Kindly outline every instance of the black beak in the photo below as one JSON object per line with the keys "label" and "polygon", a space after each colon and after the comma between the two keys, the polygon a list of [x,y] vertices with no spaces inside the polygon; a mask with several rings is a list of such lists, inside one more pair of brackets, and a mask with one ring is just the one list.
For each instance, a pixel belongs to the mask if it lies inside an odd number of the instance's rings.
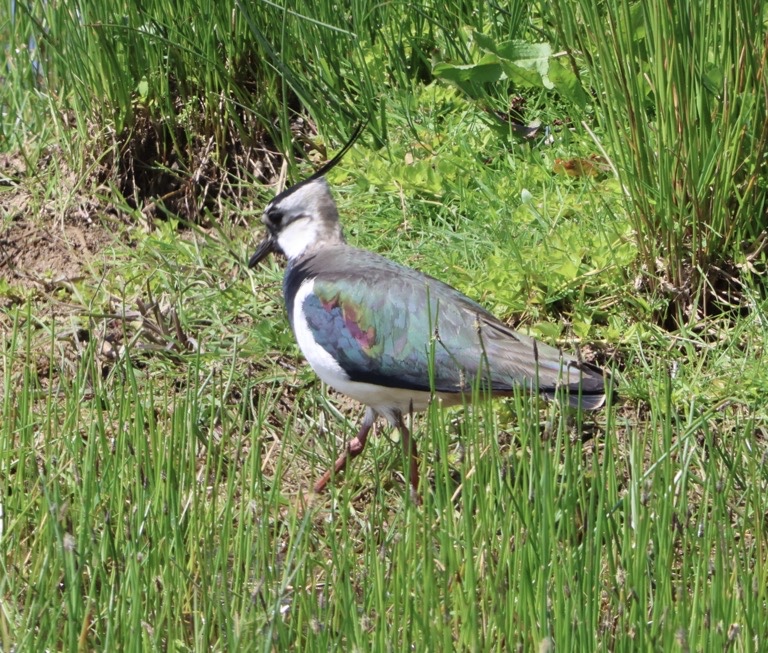
{"label": "black beak", "polygon": [[271,234],[267,234],[264,239],[259,245],[254,253],[250,258],[248,262],[248,266],[251,270],[254,267],[271,253],[279,251],[276,241]]}

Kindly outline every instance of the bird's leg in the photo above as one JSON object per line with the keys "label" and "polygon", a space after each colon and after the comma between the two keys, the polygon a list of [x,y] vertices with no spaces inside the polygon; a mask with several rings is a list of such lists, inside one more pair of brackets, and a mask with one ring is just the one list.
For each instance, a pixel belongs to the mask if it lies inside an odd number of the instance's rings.
{"label": "bird's leg", "polygon": [[396,416],[396,425],[400,432],[404,453],[408,461],[408,467],[410,488],[412,499],[417,505],[421,505],[421,498],[419,494],[419,473],[417,447],[406,424],[402,414],[398,412]]}
{"label": "bird's leg", "polygon": [[317,493],[321,493],[333,476],[339,474],[347,465],[349,461],[362,453],[365,447],[368,435],[376,419],[376,414],[373,409],[367,408],[360,428],[356,436],[346,443],[344,451],[335,462],[333,470],[329,470],[315,483],[314,490]]}

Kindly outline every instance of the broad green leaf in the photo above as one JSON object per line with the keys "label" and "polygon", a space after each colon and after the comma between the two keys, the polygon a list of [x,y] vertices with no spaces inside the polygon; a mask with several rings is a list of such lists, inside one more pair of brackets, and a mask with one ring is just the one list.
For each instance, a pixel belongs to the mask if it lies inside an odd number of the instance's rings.
{"label": "broad green leaf", "polygon": [[538,70],[542,75],[546,75],[548,69],[549,61],[552,55],[552,49],[549,43],[529,43],[517,40],[500,43],[496,53],[501,59],[505,59],[519,66],[533,70]]}
{"label": "broad green leaf", "polygon": [[516,84],[522,86],[551,89],[554,87],[552,83],[546,75],[542,75],[540,71],[535,69],[529,68],[507,61],[503,61],[502,65],[504,72],[511,81]]}
{"label": "broad green leaf", "polygon": [[459,65],[443,63],[436,64],[433,69],[433,73],[437,76],[448,81],[459,82],[488,83],[494,82],[499,80],[502,74],[502,68],[497,57],[490,55],[486,55],[476,64]]}
{"label": "broad green leaf", "polygon": [[534,87],[552,89],[553,85],[549,79],[548,74],[552,49],[550,43],[530,43],[519,40],[509,40],[497,44],[488,36],[476,31],[473,35],[474,40],[480,48],[497,56],[505,73],[515,84]]}
{"label": "broad green leaf", "polygon": [[433,74],[440,79],[454,83],[465,93],[473,98],[479,98],[485,94],[484,85],[498,81],[503,76],[503,69],[495,55],[486,55],[476,64],[459,65],[444,63],[436,64],[433,69]]}
{"label": "broad green leaf", "polygon": [[491,53],[498,54],[496,43],[494,42],[492,38],[486,35],[476,31],[473,34],[473,38],[478,47]]}
{"label": "broad green leaf", "polygon": [[573,102],[579,107],[583,109],[589,103],[589,97],[583,88],[579,79],[570,67],[559,59],[551,58],[549,64],[549,78],[558,92],[564,97]]}

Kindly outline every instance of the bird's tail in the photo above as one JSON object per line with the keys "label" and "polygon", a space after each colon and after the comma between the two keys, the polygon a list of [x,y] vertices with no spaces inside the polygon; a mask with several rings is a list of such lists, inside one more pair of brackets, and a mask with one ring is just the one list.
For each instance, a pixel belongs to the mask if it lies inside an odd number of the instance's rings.
{"label": "bird's tail", "polygon": [[597,410],[605,404],[606,398],[605,384],[606,380],[604,373],[600,368],[583,362],[563,357],[561,363],[560,378],[553,384],[540,384],[539,391],[542,395],[552,400],[567,395],[569,405],[576,408],[580,407],[584,410]]}

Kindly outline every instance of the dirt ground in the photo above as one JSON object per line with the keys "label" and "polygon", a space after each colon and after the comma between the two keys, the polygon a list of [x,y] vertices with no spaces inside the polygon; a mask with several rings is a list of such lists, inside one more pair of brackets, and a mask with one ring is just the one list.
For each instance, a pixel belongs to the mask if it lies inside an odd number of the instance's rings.
{"label": "dirt ground", "polygon": [[99,254],[114,241],[116,236],[104,225],[108,222],[103,219],[106,209],[94,200],[73,195],[64,210],[32,198],[26,185],[36,182],[26,176],[25,164],[22,158],[2,155],[0,159],[0,309],[5,311],[31,297],[42,304],[57,303],[57,291],[91,275],[95,263],[103,258]]}
{"label": "dirt ground", "polygon": [[82,280],[86,275],[84,271],[98,258],[98,253],[115,239],[100,223],[87,216],[79,217],[66,217],[62,222],[34,222],[26,218],[20,213],[18,218],[12,220],[0,233],[0,276],[12,289],[0,299],[0,307],[6,308],[14,303],[14,290],[47,293],[59,287]]}

